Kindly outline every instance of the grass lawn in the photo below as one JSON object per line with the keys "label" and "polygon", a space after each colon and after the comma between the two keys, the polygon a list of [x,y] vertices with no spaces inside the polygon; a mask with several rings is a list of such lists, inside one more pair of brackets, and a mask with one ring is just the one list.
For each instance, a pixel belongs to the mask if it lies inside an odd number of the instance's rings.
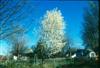
{"label": "grass lawn", "polygon": [[[93,62],[81,62],[68,59],[62,58],[57,58],[53,59],[46,59],[43,64],[39,63],[35,63],[34,65],[34,63],[22,62],[11,61],[7,62],[0,62],[0,68],[98,68],[96,64]],[[39,62],[40,62],[40,61],[39,60]]]}

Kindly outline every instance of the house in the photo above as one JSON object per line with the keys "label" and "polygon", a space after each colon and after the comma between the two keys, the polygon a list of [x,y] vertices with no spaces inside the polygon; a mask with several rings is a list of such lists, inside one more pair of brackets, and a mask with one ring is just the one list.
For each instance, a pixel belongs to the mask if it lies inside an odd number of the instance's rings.
{"label": "house", "polygon": [[89,49],[71,49],[66,52],[66,57],[69,58],[73,58],[71,59],[75,58],[79,58],[78,59],[80,58],[89,59],[96,59],[97,55],[96,54],[93,50]]}
{"label": "house", "polygon": [[75,54],[77,50],[76,48],[71,48],[69,49],[68,49],[65,55],[66,57],[73,58],[75,57]]}
{"label": "house", "polygon": [[4,61],[7,60],[7,57],[2,55],[0,55],[0,61]]}
{"label": "house", "polygon": [[15,61],[18,60],[18,57],[14,55],[13,58]]}
{"label": "house", "polygon": [[25,61],[34,56],[33,51],[32,49],[29,49],[24,52],[24,53],[17,56],[15,55],[13,55],[13,60],[17,61],[19,59],[20,60],[24,60]]}
{"label": "house", "polygon": [[73,58],[77,57],[76,56],[76,54],[74,54],[70,57]]}
{"label": "house", "polygon": [[83,58],[92,59],[96,59],[96,57],[97,57],[95,52],[93,50],[89,49],[77,49],[77,50],[74,55],[71,56],[71,58]]}

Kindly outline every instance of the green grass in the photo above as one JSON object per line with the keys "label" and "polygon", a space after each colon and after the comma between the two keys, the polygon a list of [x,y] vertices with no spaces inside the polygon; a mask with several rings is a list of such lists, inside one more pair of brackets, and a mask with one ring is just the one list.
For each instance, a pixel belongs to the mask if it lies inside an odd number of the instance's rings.
{"label": "green grass", "polygon": [[97,65],[93,62],[89,63],[91,62],[81,62],[74,60],[76,61],[74,61],[70,59],[60,58],[57,58],[53,59],[46,59],[43,64],[39,63],[40,61],[41,60],[36,61],[39,62],[34,64],[34,63],[25,62],[21,61],[16,61],[18,62],[14,61],[2,62],[0,62],[0,68],[97,68]]}

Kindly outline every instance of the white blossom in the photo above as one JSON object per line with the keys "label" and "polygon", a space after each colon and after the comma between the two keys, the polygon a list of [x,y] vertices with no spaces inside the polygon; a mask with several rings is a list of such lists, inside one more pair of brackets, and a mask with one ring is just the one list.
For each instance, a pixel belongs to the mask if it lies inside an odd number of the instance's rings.
{"label": "white blossom", "polygon": [[44,16],[42,22],[42,30],[43,28],[42,33],[42,40],[46,43],[47,47],[50,51],[50,54],[54,54],[60,52],[63,47],[64,47],[65,43],[61,41],[64,39],[64,35],[65,23],[62,15],[60,11],[60,10],[55,9],[53,10],[47,11],[47,12]]}

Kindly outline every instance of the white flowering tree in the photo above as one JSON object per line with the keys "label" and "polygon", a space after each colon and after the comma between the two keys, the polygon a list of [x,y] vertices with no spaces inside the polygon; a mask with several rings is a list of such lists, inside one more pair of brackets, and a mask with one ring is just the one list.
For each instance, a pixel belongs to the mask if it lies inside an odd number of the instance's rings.
{"label": "white flowering tree", "polygon": [[60,52],[66,43],[67,42],[63,42],[64,38],[64,33],[65,25],[63,17],[60,11],[61,10],[54,9],[50,11],[47,11],[43,18],[42,23],[42,35],[41,33],[42,36],[41,37],[42,41],[47,45],[45,45],[49,53],[49,55],[55,54]]}

